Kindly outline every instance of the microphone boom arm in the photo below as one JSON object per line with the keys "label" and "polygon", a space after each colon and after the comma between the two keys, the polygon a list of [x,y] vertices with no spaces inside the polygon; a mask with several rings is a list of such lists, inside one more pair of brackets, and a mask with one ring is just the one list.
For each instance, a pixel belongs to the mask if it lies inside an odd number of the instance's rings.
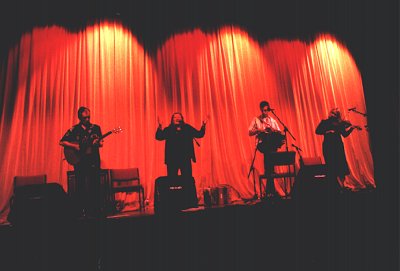
{"label": "microphone boom arm", "polygon": [[359,114],[365,117],[367,117],[367,114],[359,111],[355,109],[357,108],[355,107],[348,109],[348,111],[351,111]]}

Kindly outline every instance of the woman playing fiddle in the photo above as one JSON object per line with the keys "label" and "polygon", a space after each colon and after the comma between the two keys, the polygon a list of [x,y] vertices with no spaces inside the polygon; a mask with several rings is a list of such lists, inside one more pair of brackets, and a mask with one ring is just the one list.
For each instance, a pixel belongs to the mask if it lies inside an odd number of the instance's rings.
{"label": "woman playing fiddle", "polygon": [[344,188],[344,184],[345,176],[350,174],[349,168],[347,162],[342,139],[342,135],[344,138],[349,136],[354,129],[362,130],[359,126],[353,126],[349,121],[343,120],[340,112],[337,107],[330,111],[328,118],[321,121],[316,129],[316,134],[320,135],[324,135],[323,146],[323,153],[326,165],[328,178],[332,180],[337,190],[340,190]]}

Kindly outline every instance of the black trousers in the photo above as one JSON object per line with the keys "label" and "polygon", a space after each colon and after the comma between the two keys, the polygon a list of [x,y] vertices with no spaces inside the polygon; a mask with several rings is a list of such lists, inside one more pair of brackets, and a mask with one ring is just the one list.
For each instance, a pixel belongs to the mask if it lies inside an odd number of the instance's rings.
{"label": "black trousers", "polygon": [[266,177],[266,195],[271,194],[277,194],[277,192],[275,189],[274,178],[270,177],[272,176],[270,175],[274,173],[274,166],[271,160],[268,152],[266,153],[264,153],[264,174]]}
{"label": "black trousers", "polygon": [[76,175],[77,201],[78,207],[80,210],[84,209],[87,213],[92,214],[99,212],[101,207],[100,182],[100,168],[93,163],[87,162],[82,162],[74,167],[75,177]]}
{"label": "black trousers", "polygon": [[191,161],[192,160],[188,159],[187,160],[170,162],[170,163],[167,164],[167,175],[170,177],[174,177],[178,176],[178,171],[180,168],[181,174],[182,176],[191,177],[192,177],[192,166]]}

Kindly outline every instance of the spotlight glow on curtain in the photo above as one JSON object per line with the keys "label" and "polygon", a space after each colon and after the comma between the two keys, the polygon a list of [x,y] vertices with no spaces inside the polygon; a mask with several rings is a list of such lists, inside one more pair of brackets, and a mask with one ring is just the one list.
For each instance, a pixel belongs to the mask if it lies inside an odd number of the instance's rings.
{"label": "spotlight glow on curtain", "polygon": [[[314,133],[317,124],[334,107],[339,107],[344,113],[350,106],[366,112],[361,77],[356,65],[346,48],[329,35],[322,35],[310,44],[299,41],[274,40],[261,46],[243,30],[233,27],[225,27],[212,34],[206,34],[198,30],[174,35],[160,48],[155,56],[149,56],[129,30],[116,23],[104,22],[87,28],[80,33],[71,33],[59,27],[36,28],[22,36],[18,45],[10,51],[6,65],[1,68],[1,85],[0,162],[1,176],[0,221],[6,217],[14,175],[48,174],[48,181],[60,183],[66,189],[66,170],[73,170],[63,159],[62,148],[57,144],[65,131],[78,121],[76,113],[79,105],[91,108],[92,121],[100,125],[104,133],[120,125],[125,132],[107,138],[101,151],[102,168],[139,167],[147,198],[152,199],[155,178],[166,174],[164,162],[164,142],[158,142],[154,138],[158,117],[166,127],[169,123],[171,114],[176,111],[182,112],[187,122],[199,129],[202,120],[208,119],[206,134],[195,149],[198,162],[193,166],[199,197],[203,188],[220,184],[229,184],[245,198],[253,197],[253,179],[247,176],[255,146],[254,138],[249,138],[247,129],[252,118],[260,113],[258,107],[260,100],[268,100],[279,117],[296,137],[296,142],[288,137],[290,147],[292,142],[303,149],[303,157],[322,156],[322,138]],[[351,174],[346,185],[356,189],[374,186],[373,165],[367,131],[355,132],[344,141]],[[356,114],[347,114],[348,119],[355,124],[366,125],[366,120]],[[262,155],[258,153],[256,157],[257,174],[263,171]],[[282,193],[285,183],[277,179],[277,187]]]}

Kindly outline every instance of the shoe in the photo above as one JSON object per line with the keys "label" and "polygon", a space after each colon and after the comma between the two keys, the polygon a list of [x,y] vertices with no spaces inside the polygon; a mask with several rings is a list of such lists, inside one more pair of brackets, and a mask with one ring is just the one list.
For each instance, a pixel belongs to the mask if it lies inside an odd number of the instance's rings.
{"label": "shoe", "polygon": [[274,193],[268,193],[267,196],[267,198],[272,198],[276,197],[276,194]]}

